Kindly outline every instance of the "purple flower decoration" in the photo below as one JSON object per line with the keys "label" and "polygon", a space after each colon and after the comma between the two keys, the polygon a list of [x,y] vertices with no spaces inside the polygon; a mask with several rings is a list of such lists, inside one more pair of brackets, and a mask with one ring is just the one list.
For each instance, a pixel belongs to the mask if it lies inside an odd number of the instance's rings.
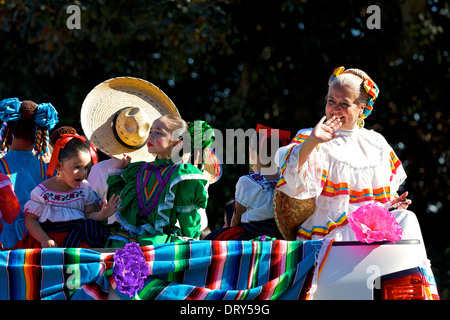
{"label": "purple flower decoration", "polygon": [[363,206],[362,206],[352,213],[347,215],[348,222],[351,228],[354,232],[357,239],[362,242],[371,243],[377,241],[387,240],[390,241],[397,241],[402,239],[402,229],[390,211],[376,204],[368,204]]}
{"label": "purple flower decoration", "polygon": [[144,284],[145,279],[149,276],[149,271],[145,257],[139,245],[135,242],[131,242],[126,244],[124,248],[116,251],[114,255],[114,260],[113,275],[117,285],[118,290],[122,293],[127,294],[131,297],[135,296],[137,291],[142,289]]}

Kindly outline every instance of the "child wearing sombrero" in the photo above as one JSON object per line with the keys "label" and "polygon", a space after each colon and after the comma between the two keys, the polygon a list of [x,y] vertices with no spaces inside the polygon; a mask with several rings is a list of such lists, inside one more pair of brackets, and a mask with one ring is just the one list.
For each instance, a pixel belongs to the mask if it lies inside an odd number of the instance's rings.
{"label": "child wearing sombrero", "polygon": [[[114,215],[115,223],[110,225],[111,235],[107,243],[108,247],[123,247],[127,242],[136,241],[143,245],[148,244],[175,241],[183,237],[198,238],[201,232],[207,225],[206,209],[207,197],[207,186],[220,178],[220,165],[213,152],[204,151],[206,162],[197,166],[169,157],[174,148],[181,148],[182,144],[180,136],[190,136],[186,122],[182,120],[176,106],[166,94],[153,84],[145,80],[132,77],[117,77],[105,81],[99,84],[88,93],[82,105],[80,117],[82,127],[86,136],[100,151],[111,158],[94,166],[92,172],[102,171],[102,175],[92,176],[92,180],[96,180],[97,189],[107,189],[107,198],[111,193],[120,194],[123,208]],[[171,133],[173,137],[163,150],[155,148],[162,132],[166,134]],[[189,144],[183,140],[183,150]],[[126,161],[121,163],[124,153]],[[93,170],[103,164],[100,170]],[[107,176],[104,182],[102,176]]]}
{"label": "child wearing sombrero", "polygon": [[172,156],[181,149],[182,142],[181,138],[188,128],[187,123],[182,119],[171,114],[167,114],[155,120],[152,124],[147,142],[148,152],[155,155],[156,159],[151,162],[142,161],[130,163],[131,158],[126,155],[117,167],[118,171],[108,177],[108,196],[112,194],[120,194],[122,201],[122,209],[116,213],[116,221],[111,228],[111,235],[106,243],[106,247],[122,247],[129,242],[137,242],[142,246],[161,243],[182,241],[186,239],[199,239],[201,232],[201,218],[207,204],[207,179],[197,167],[189,163],[178,162],[174,163]]}

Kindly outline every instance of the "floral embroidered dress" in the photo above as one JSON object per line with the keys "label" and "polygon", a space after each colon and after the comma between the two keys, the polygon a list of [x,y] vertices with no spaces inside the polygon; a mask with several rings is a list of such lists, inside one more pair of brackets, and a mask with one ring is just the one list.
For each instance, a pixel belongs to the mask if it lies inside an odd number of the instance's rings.
{"label": "floral embroidered dress", "polygon": [[[95,207],[100,208],[102,203],[101,199],[90,186],[85,179],[79,186],[67,192],[60,192],[49,189],[41,182],[31,193],[31,199],[25,204],[24,213],[35,214],[43,229],[51,239],[55,241],[58,247],[103,247],[105,241],[108,234],[106,228],[102,226],[100,222],[85,219],[85,206],[95,204]],[[33,238],[29,233],[22,240],[17,243],[14,249],[27,248],[40,248],[40,243]]]}
{"label": "floral embroidered dress", "polygon": [[113,194],[120,194],[122,209],[116,213],[116,221],[110,228],[111,234],[107,242],[106,247],[124,247],[125,243],[136,241],[142,246],[162,243],[180,241],[185,237],[197,239],[201,233],[201,219],[205,212],[207,202],[206,179],[199,169],[190,164],[180,163],[174,164],[171,160],[157,159],[153,163],[140,162],[132,163],[124,170],[108,177],[108,198]]}
{"label": "floral embroidered dress", "polygon": [[214,230],[206,236],[205,240],[249,240],[267,236],[272,238],[283,239],[278,229],[274,218],[273,205],[273,195],[278,179],[273,180],[269,180],[264,176],[259,173],[252,172],[250,174],[240,177],[236,185],[235,200],[237,202],[246,208],[245,212],[241,215],[241,224],[233,227],[226,227]]}
{"label": "floral embroidered dress", "polygon": [[339,228],[347,224],[347,214],[368,203],[378,203],[383,205],[389,203],[396,194],[399,187],[406,178],[406,174],[398,158],[383,136],[374,131],[365,129],[356,128],[348,131],[338,130],[339,136],[331,141],[318,145],[310,155],[305,164],[298,171],[298,158],[301,145],[311,133],[312,129],[306,129],[300,130],[290,144],[279,149],[274,160],[281,169],[281,177],[278,183],[278,188],[289,196],[299,199],[314,198],[316,202],[316,211],[301,226],[298,231],[298,238],[302,240],[307,239],[320,239],[328,235],[338,240],[348,240],[349,235],[344,233],[348,228]]}
{"label": "floral embroidered dress", "polygon": [[253,221],[259,221],[274,218],[273,207],[273,192],[278,180],[267,180],[267,178],[259,173],[252,172],[250,174],[240,177],[236,185],[235,200],[243,206],[247,208],[245,212],[242,214],[241,221],[243,223],[247,223]]}

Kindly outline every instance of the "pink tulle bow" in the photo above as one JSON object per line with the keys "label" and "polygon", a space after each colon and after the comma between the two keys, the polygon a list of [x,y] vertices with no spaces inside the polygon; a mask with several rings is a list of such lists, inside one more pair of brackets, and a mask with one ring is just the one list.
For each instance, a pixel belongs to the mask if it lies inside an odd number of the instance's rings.
{"label": "pink tulle bow", "polygon": [[352,213],[348,214],[347,217],[348,223],[355,234],[357,239],[362,242],[369,243],[385,240],[392,241],[397,241],[402,239],[402,229],[390,211],[376,204],[368,204],[363,206],[362,206]]}

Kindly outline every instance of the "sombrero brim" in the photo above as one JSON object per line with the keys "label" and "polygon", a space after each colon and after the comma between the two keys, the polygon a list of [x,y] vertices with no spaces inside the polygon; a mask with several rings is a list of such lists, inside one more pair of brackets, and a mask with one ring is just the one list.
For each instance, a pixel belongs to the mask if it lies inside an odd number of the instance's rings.
{"label": "sombrero brim", "polygon": [[274,215],[277,226],[282,236],[287,240],[296,240],[297,236],[297,231],[300,225],[310,216],[315,212],[315,200],[311,198],[309,199],[296,199],[288,196],[279,190],[276,190],[274,196]]}
{"label": "sombrero brim", "polygon": [[165,114],[180,115],[176,107],[170,98],[166,94],[153,84],[145,80],[131,77],[116,77],[103,82],[90,91],[83,102],[80,115],[82,128],[87,138],[101,151],[111,157],[121,159],[124,153],[130,156],[132,162],[141,161],[154,161],[154,156],[149,153],[146,145],[138,149],[131,149],[124,146],[116,140],[111,124],[115,113],[125,107],[139,107],[147,113],[151,123],[158,118]]}
{"label": "sombrero brim", "polygon": [[204,152],[205,161],[203,174],[205,175],[210,184],[217,182],[220,178],[222,174],[222,165],[220,160],[215,153],[211,148],[206,148]]}

